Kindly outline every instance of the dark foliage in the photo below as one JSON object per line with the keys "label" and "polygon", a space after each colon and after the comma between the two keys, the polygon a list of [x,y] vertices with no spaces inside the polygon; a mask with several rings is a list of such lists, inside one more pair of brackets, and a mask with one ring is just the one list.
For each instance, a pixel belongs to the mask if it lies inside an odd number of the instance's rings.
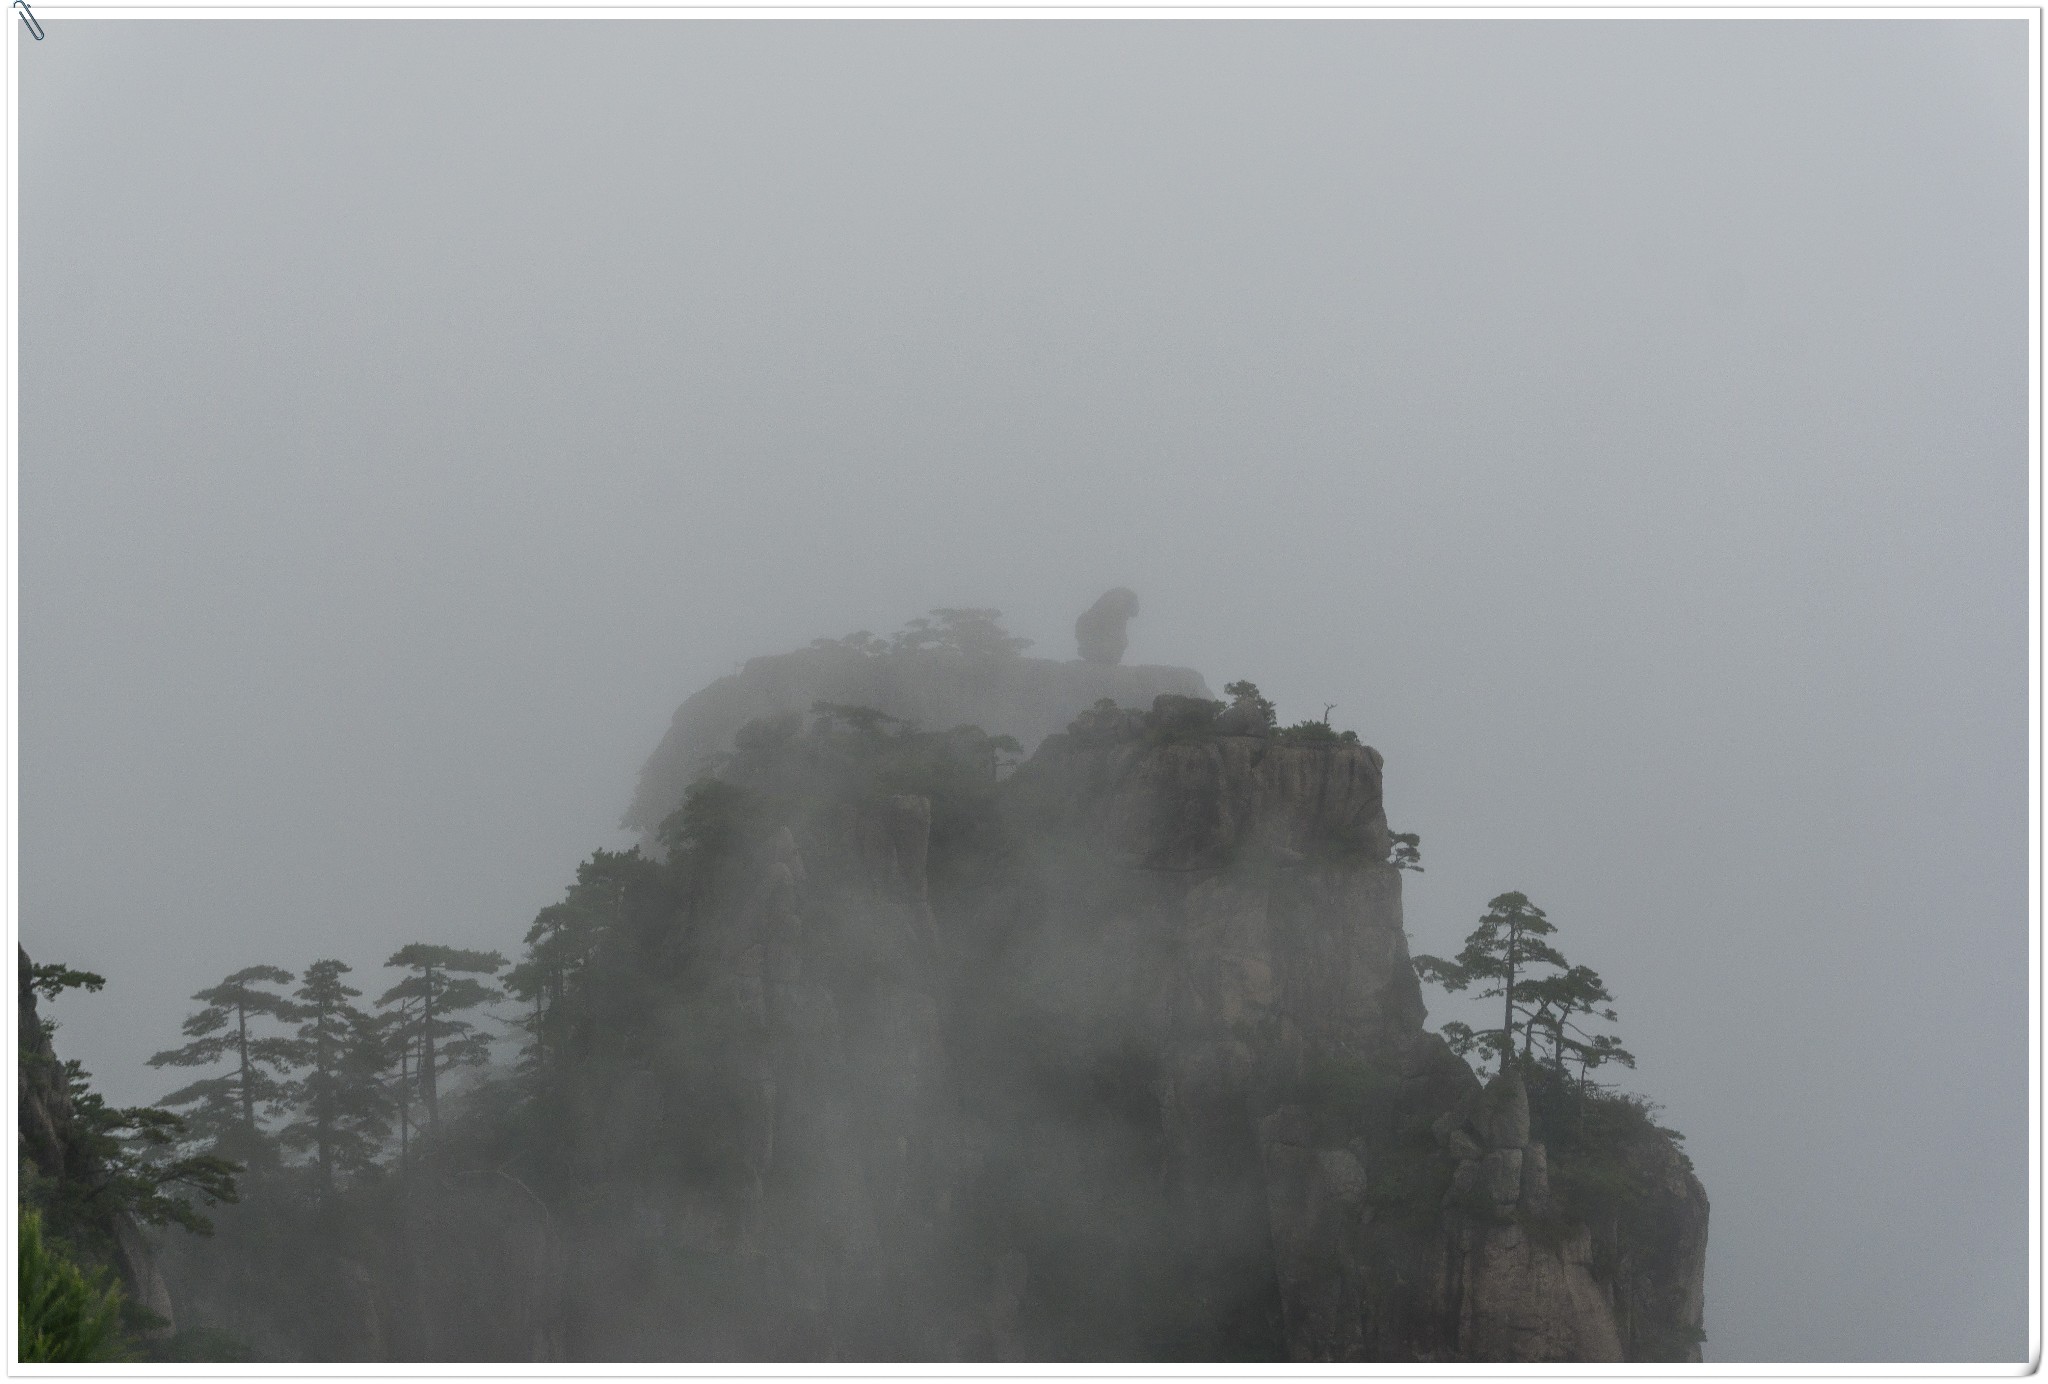
{"label": "dark foliage", "polygon": [[25,1363],[85,1363],[125,1359],[126,1355],[118,1327],[123,1296],[105,1271],[90,1276],[44,1236],[40,1217],[35,1210],[24,1210],[20,1217],[18,1239],[18,1359]]}

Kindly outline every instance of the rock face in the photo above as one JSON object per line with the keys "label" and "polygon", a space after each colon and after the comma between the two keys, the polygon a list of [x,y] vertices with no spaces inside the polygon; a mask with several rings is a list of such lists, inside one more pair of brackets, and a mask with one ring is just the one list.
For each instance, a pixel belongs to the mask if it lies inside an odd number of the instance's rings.
{"label": "rock face", "polygon": [[1527,1227],[1550,1207],[1546,1148],[1531,1139],[1528,1093],[1520,1076],[1509,1072],[1463,1100],[1432,1123],[1432,1131],[1447,1154],[1458,1160],[1446,1197],[1447,1287],[1455,1283],[1455,1336],[1468,1358],[1534,1361],[1622,1361],[1624,1354],[1611,1299],[1592,1277],[1590,1234],[1582,1224],[1538,1238]]}
{"label": "rock face", "polygon": [[[18,949],[18,1155],[23,1183],[93,1185],[100,1170],[82,1139],[62,1064],[39,1018],[36,994],[31,985],[32,965],[24,950]],[[141,1333],[150,1338],[169,1336],[175,1329],[173,1303],[151,1247],[140,1226],[125,1212],[90,1214],[83,1223],[68,1228],[82,1251],[113,1268],[128,1299],[160,1317],[162,1324]]]}
{"label": "rock face", "polygon": [[[1425,1011],[1406,945],[1377,752],[1361,745],[1218,733],[1216,703],[1168,694],[1151,710],[1095,708],[1046,741],[997,793],[1002,847],[939,846],[935,804],[921,795],[886,796],[766,827],[746,884],[703,936],[719,975],[694,1021],[750,1035],[726,1056],[733,1184],[684,1196],[647,1185],[664,1242],[745,1289],[698,1329],[683,1329],[659,1292],[633,1301],[623,1282],[584,1292],[583,1328],[633,1355],[824,1359],[1179,1359],[1608,1361],[1697,1357],[1706,1202],[1673,1145],[1651,1138],[1631,1154],[1656,1176],[1673,1235],[1654,1244],[1619,1224],[1597,1231],[1561,1216],[1520,1078],[1481,1085],[1424,1025]],[[688,1105],[680,1066],[626,1105]]]}
{"label": "rock face", "polygon": [[[1149,708],[1093,705],[1012,773],[933,771],[949,740],[875,729],[751,732],[723,774],[752,813],[716,853],[645,868],[655,904],[620,916],[620,949],[588,963],[602,1035],[538,1127],[559,1180],[547,1200],[506,1183],[498,1154],[430,1193],[392,1291],[362,1309],[397,1359],[1469,1362],[1698,1359],[1707,1203],[1682,1153],[1633,1106],[1610,1132],[1515,1077],[1485,1085],[1432,1033],[1406,943],[1378,752],[1361,744],[1237,730],[1205,696],[1164,693]],[[688,703],[664,753],[712,734]],[[807,671],[774,706],[833,699]],[[1087,665],[1091,677],[1145,672]]]}
{"label": "rock face", "polygon": [[1118,621],[1115,659],[1068,661],[934,649],[893,653],[829,640],[807,649],[751,659],[739,673],[718,680],[681,703],[665,736],[641,771],[639,786],[623,825],[651,834],[714,754],[730,749],[735,731],[753,718],[779,713],[808,711],[816,700],[870,707],[934,731],[971,723],[993,735],[1010,734],[1028,754],[1043,738],[1061,730],[1078,713],[1105,697],[1124,705],[1148,706],[1160,693],[1207,697],[1202,677],[1192,669],[1161,666],[1121,666],[1122,626]]}
{"label": "rock face", "polygon": [[[1237,1248],[1214,1274],[1275,1315],[1262,1347],[1290,1360],[1617,1360],[1697,1357],[1705,1228],[1705,1197],[1669,1139],[1649,1138],[1629,1156],[1655,1169],[1655,1200],[1670,1230],[1604,1257],[1614,1270],[1598,1274],[1592,1231],[1554,1216],[1546,1148],[1532,1139],[1529,1096],[1518,1076],[1480,1088],[1468,1069],[1422,1028],[1424,1011],[1402,930],[1399,872],[1384,865],[1389,845],[1379,755],[1369,748],[1222,734],[1159,742],[1160,716],[1094,716],[1045,744],[1008,786],[1045,832],[1069,831],[1036,887],[1038,919],[1068,977],[1033,977],[1057,1024],[1075,1026],[1104,1010],[1136,1017],[1155,1063],[1164,1176],[1182,1188],[1215,1256]],[[1635,1317],[1660,1323],[1654,1332],[1630,1334]]]}

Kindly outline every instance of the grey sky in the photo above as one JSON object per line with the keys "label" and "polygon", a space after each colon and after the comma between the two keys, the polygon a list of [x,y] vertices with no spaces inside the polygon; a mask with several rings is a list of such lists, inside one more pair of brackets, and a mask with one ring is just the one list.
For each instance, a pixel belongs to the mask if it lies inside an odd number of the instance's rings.
{"label": "grey sky", "polygon": [[1070,658],[1072,617],[1112,584],[1141,593],[1128,659],[1256,679],[1291,721],[1323,710],[1382,750],[1394,826],[1421,832],[1427,870],[1407,892],[1415,948],[1448,953],[1496,892],[1526,889],[1619,996],[1638,1087],[1663,1101],[1713,1198],[1708,1358],[2018,1359],[2026,1352],[2027,25],[2010,22],[95,22],[54,18],[21,55],[21,937],[34,955],[105,971],[106,993],[62,1001],[60,1045],[123,1102],[169,1089],[142,1059],[173,1041],[190,992],[241,965],[339,955],[365,973],[410,939],[506,948],[615,824],[677,701],[744,658],[958,604],[998,605],[1042,653]]}

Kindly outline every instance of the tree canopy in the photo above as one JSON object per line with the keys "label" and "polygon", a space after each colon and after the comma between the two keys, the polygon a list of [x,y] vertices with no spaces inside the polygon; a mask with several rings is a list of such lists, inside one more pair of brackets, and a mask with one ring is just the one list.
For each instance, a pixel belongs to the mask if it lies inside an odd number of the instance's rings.
{"label": "tree canopy", "polygon": [[441,1074],[457,1066],[482,1064],[488,1056],[490,1038],[471,1021],[454,1016],[503,997],[502,991],[475,978],[504,968],[507,960],[499,953],[414,942],[402,948],[385,961],[386,966],[413,972],[375,1001],[380,1008],[398,1007],[395,1011],[404,1017],[399,1030],[400,1039],[419,1055],[416,1078],[423,1094],[430,1128],[439,1124],[438,1080]]}
{"label": "tree canopy", "polygon": [[991,608],[935,608],[925,617],[915,618],[891,640],[891,652],[916,652],[926,649],[944,650],[969,655],[1014,656],[1032,645],[1032,640],[1010,636],[1000,622],[1001,610]]}
{"label": "tree canopy", "polygon": [[295,1021],[299,1015],[293,1000],[266,987],[293,983],[293,974],[273,965],[252,965],[191,997],[205,1006],[185,1020],[181,1029],[190,1041],[180,1048],[160,1052],[149,1058],[149,1066],[205,1067],[231,1058],[235,1065],[231,1073],[199,1080],[159,1100],[159,1106],[188,1108],[192,1134],[203,1138],[235,1144],[235,1152],[246,1155],[259,1130],[258,1107],[275,1108],[285,1093],[284,1074],[296,1065],[298,1049],[291,1038],[275,1031],[262,1031],[263,1020],[274,1026]]}
{"label": "tree canopy", "polygon": [[1418,954],[1412,961],[1419,978],[1455,993],[1476,988],[1475,998],[1501,998],[1502,1022],[1498,1029],[1475,1030],[1461,1021],[1446,1022],[1441,1032],[1461,1056],[1477,1051],[1504,1065],[1515,1056],[1518,1032],[1522,1060],[1535,1061],[1538,1040],[1548,1045],[1548,1062],[1561,1076],[1569,1063],[1577,1063],[1582,1086],[1591,1071],[1610,1061],[1633,1067],[1634,1059],[1613,1036],[1590,1033],[1580,1020],[1615,1021],[1612,997],[1597,972],[1583,965],[1572,965],[1548,939],[1557,931],[1543,911],[1518,891],[1496,896],[1455,959]]}
{"label": "tree canopy", "polygon": [[278,1133],[286,1148],[312,1151],[323,1191],[333,1192],[337,1173],[355,1172],[371,1165],[390,1129],[387,1113],[390,1102],[381,1082],[386,1037],[365,1012],[351,1002],[362,994],[341,979],[351,968],[337,959],[322,959],[309,964],[295,997],[299,1021],[294,1058],[302,1073],[288,1088],[286,1098],[294,1116]]}

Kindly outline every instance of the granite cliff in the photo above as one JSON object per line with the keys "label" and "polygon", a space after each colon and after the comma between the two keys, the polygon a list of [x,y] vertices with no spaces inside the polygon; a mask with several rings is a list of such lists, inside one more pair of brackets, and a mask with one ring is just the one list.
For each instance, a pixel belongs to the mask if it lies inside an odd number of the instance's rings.
{"label": "granite cliff", "polygon": [[[603,1343],[626,1358],[977,1359],[1604,1360],[1698,1358],[1706,1198],[1671,1139],[1645,1122],[1600,1161],[1633,1181],[1598,1226],[1551,1187],[1550,1160],[1517,1075],[1486,1086],[1426,1028],[1401,920],[1401,872],[1389,867],[1380,755],[1364,745],[1214,733],[1217,704],[1167,696],[1151,712],[1100,704],[981,795],[837,792],[836,756],[862,754],[788,718],[760,723],[722,772],[755,813],[728,851],[721,902],[703,910],[683,982],[656,1004],[647,1061],[585,1086],[573,1161],[604,1194],[571,1261],[614,1264],[612,1279],[567,1282],[563,1338],[572,1357]],[[695,1176],[644,1155],[680,1136]],[[628,1266],[605,1252],[623,1242],[646,1247]],[[718,1126],[682,1133],[709,1108]]]}
{"label": "granite cliff", "polygon": [[[652,849],[594,855],[572,892],[576,946],[543,955],[522,1070],[484,1081],[409,1162],[357,1184],[350,1228],[331,1251],[274,1256],[270,1274],[323,1285],[293,1299],[330,1304],[318,1333],[220,1284],[235,1238],[181,1255],[173,1287],[186,1301],[235,1302],[240,1331],[275,1357],[490,1360],[972,1360],[1607,1361],[1699,1359],[1708,1201],[1679,1145],[1641,1103],[1577,1091],[1534,1068],[1485,1083],[1426,1024],[1402,919],[1403,862],[1384,810],[1382,756],[1353,737],[1306,725],[1287,732],[1207,698],[1194,673],[941,648],[881,653],[854,640],[755,663],[686,703],[643,777],[633,815]],[[1034,740],[1035,752],[1005,772],[1001,735]]]}

